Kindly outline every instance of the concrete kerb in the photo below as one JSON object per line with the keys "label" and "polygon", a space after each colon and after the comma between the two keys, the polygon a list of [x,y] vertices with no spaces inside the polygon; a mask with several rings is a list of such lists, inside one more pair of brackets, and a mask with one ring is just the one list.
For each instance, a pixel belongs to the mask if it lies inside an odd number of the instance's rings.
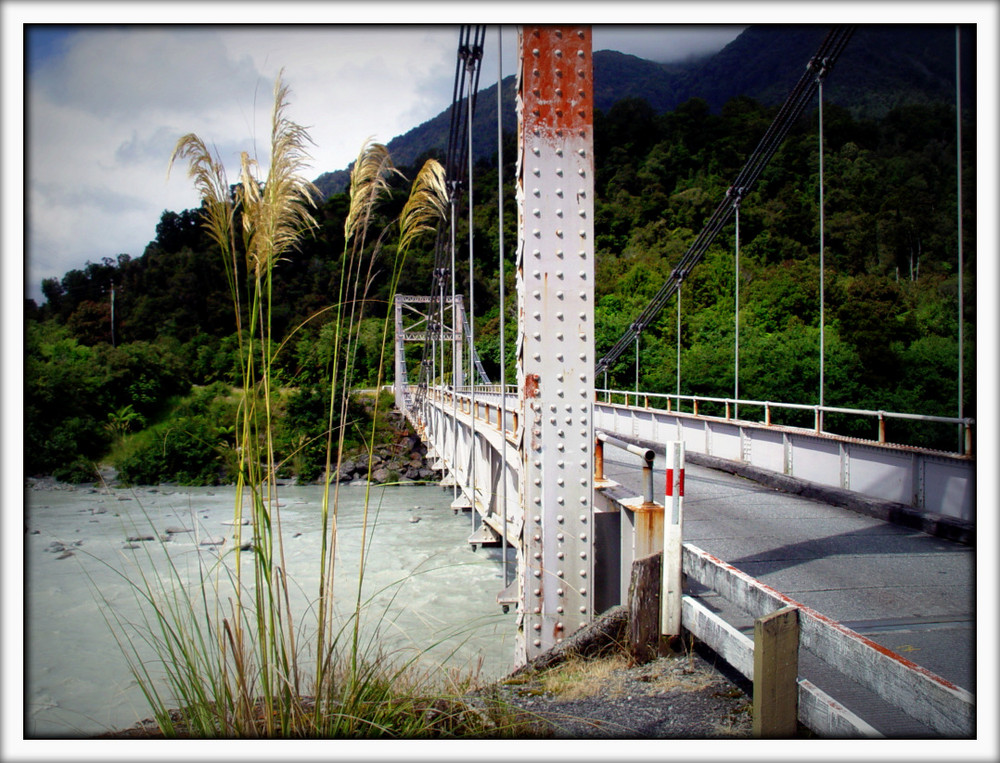
{"label": "concrete kerb", "polygon": [[[966,521],[929,512],[923,512],[901,503],[869,497],[849,490],[823,485],[771,471],[740,462],[689,451],[685,454],[687,459],[692,464],[730,473],[785,492],[844,508],[868,516],[969,546],[975,546],[975,525]],[[639,438],[616,434],[618,438],[655,451],[660,455],[665,455],[665,444]]]}

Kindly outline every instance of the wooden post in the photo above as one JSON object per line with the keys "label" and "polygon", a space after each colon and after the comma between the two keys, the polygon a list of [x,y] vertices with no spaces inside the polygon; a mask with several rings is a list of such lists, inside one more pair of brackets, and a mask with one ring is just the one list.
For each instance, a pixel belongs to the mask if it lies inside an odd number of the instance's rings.
{"label": "wooden post", "polygon": [[656,657],[659,651],[659,640],[660,584],[662,560],[662,554],[656,553],[649,556],[635,560],[632,565],[628,599],[629,619],[629,648],[632,658],[639,664],[645,663]]}
{"label": "wooden post", "polygon": [[798,610],[794,607],[785,607],[755,620],[754,627],[753,721],[753,737],[758,738],[786,738],[794,736],[797,730],[798,664],[799,631],[798,622]]}

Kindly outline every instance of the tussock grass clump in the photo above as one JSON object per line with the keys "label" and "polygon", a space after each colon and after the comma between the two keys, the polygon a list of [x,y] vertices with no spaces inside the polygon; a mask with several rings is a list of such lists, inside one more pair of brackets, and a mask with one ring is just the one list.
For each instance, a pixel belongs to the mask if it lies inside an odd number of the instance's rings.
{"label": "tussock grass clump", "polygon": [[[365,497],[354,599],[346,604],[333,601],[337,564],[339,473],[346,442],[362,440],[370,464],[379,433],[376,428],[379,408],[388,404],[384,395],[374,396],[370,432],[347,432],[356,353],[374,271],[391,268],[390,305],[408,252],[418,237],[435,228],[450,207],[443,169],[430,159],[417,176],[398,222],[394,255],[391,246],[394,224],[372,237],[368,230],[393,177],[400,177],[384,145],[365,142],[352,173],[340,283],[334,303],[312,316],[332,324],[333,347],[326,368],[329,385],[324,494],[318,523],[322,538],[315,594],[304,613],[293,609],[289,590],[311,584],[287,579],[278,494],[275,425],[282,406],[275,361],[292,337],[271,337],[272,271],[317,224],[311,213],[317,190],[300,176],[307,163],[308,132],[286,116],[289,91],[278,76],[274,89],[269,166],[265,177],[257,177],[261,166],[245,152],[242,156],[239,182],[230,189],[223,165],[197,135],[181,137],[169,162],[187,161],[191,178],[202,198],[204,224],[222,257],[232,298],[242,366],[232,427],[236,496],[234,508],[235,550],[212,562],[199,561],[200,579],[187,585],[171,560],[167,574],[145,573],[140,565],[133,587],[145,613],[139,623],[108,617],[164,736],[219,737],[402,737],[503,735],[514,727],[500,702],[479,702],[475,708],[459,696],[473,682],[445,674],[444,686],[430,673],[418,671],[414,658],[397,663],[376,649],[377,634],[362,633],[367,552],[378,509],[369,512],[369,493]],[[389,317],[383,323],[377,385],[383,384]],[[161,666],[166,674],[166,690],[156,672]]]}

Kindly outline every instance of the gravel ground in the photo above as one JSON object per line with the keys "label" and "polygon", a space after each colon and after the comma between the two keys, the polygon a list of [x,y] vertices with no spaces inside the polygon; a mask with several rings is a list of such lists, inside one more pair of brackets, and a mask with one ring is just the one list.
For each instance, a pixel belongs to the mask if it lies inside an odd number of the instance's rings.
{"label": "gravel ground", "polygon": [[[514,738],[591,739],[735,739],[751,737],[751,700],[748,686],[737,684],[698,652],[665,656],[643,665],[630,665],[622,654],[586,659],[572,657],[552,667],[521,673],[477,692],[467,700],[470,706],[482,708],[486,701],[503,705],[517,717],[519,731]],[[127,729],[100,735],[101,739],[144,739],[163,738],[154,721],[147,720]]]}
{"label": "gravel ground", "polygon": [[751,702],[746,685],[740,686],[696,652],[663,657],[643,665],[629,665],[624,656],[616,655],[586,660],[572,658],[553,667],[512,677],[482,693],[519,709],[532,720],[537,736],[574,739],[749,738],[751,734]]}

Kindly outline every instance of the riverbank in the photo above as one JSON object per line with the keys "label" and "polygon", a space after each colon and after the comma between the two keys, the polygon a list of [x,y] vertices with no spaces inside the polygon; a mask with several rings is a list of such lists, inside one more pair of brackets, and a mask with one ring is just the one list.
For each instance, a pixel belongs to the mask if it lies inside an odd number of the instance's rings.
{"label": "riverbank", "polygon": [[[24,729],[30,738],[79,738],[128,727],[151,713],[103,614],[113,613],[125,623],[143,623],[143,610],[136,586],[145,578],[196,587],[206,574],[213,592],[217,576],[224,582],[239,553],[233,523],[234,488],[228,487],[115,487],[112,473],[106,473],[109,484],[69,485],[46,479],[25,480],[23,525],[25,617]],[[479,665],[484,680],[494,680],[508,672],[514,649],[515,618],[495,605],[501,567],[489,550],[474,554],[468,543],[469,516],[451,511],[452,491],[416,483],[391,487],[342,485],[339,491],[336,604],[338,622],[347,622],[356,601],[366,499],[369,505],[363,618],[365,635],[379,633],[378,643],[401,660],[413,658],[463,672]],[[302,624],[301,648],[308,648],[309,617],[316,594],[321,543],[322,486],[282,484],[278,494],[291,607]],[[138,628],[128,635],[155,661]]]}
{"label": "riverbank", "polygon": [[[698,651],[659,658],[643,665],[630,665],[624,655],[608,655],[588,660],[574,659],[538,672],[511,677],[477,690],[474,694],[447,702],[452,707],[479,714],[483,718],[498,716],[497,707],[516,725],[513,729],[480,732],[475,738],[554,739],[607,739],[630,740],[678,739],[743,739],[752,737],[752,702],[745,687],[737,684]],[[96,739],[161,739],[165,738],[154,720],[147,719],[129,728],[101,734]]]}
{"label": "riverbank", "polygon": [[[438,484],[443,476],[442,470],[435,467],[436,459],[428,456],[427,447],[398,412],[391,410],[383,415],[394,433],[391,442],[375,446],[370,455],[365,449],[350,451],[345,454],[333,481],[343,484],[363,485],[372,484],[380,485]],[[50,475],[25,477],[25,488],[36,490],[91,490],[122,487],[115,469],[108,464],[97,464],[98,478],[97,482],[65,483]],[[302,484],[297,476],[293,474],[277,480],[280,485]],[[173,483],[166,482],[145,488],[174,487]],[[325,481],[322,476],[308,484],[321,485]]]}
{"label": "riverbank", "polygon": [[[470,718],[457,735],[478,738],[534,739],[700,740],[709,739],[743,739],[752,737],[752,702],[750,685],[709,650],[695,646],[636,665],[615,638],[627,630],[625,609],[620,607],[610,611],[562,645],[539,656],[529,664],[462,696],[434,695],[432,689],[425,699],[416,698],[415,705],[430,708],[425,737],[436,738],[432,720],[442,707],[454,718]],[[154,720],[147,719],[129,728],[101,734],[98,739],[160,739],[164,736]],[[183,720],[176,712],[174,722]]]}
{"label": "riverbank", "polygon": [[[379,489],[380,517],[369,575],[373,590],[402,591],[395,599],[404,609],[393,617],[392,632],[407,638],[395,646],[423,654],[427,643],[440,641],[446,654],[462,643],[465,657],[448,663],[460,667],[480,654],[493,662],[480,672],[479,689],[465,698],[472,709],[488,701],[519,720],[519,738],[678,738],[741,737],[749,732],[747,691],[712,662],[712,656],[693,651],[672,655],[644,665],[629,664],[619,655],[570,650],[512,675],[514,615],[503,615],[494,604],[499,568],[496,560],[467,547],[468,519],[449,510],[450,491],[415,485]],[[114,474],[107,472],[108,485],[73,486],[49,480],[28,479],[25,537],[30,649],[27,653],[26,728],[33,737],[155,738],[161,735],[154,723],[134,721],[145,716],[142,699],[100,616],[87,576],[112,606],[129,613],[136,603],[127,583],[108,572],[100,559],[152,562],[168,551],[188,569],[199,556],[214,559],[231,544],[232,496],[227,488],[114,488]],[[286,485],[281,493],[291,576],[307,583],[315,553],[313,521],[319,487]],[[341,526],[348,581],[358,518],[345,502]],[[133,517],[148,528],[136,536],[157,539],[130,543]],[[348,485],[341,489],[345,501],[362,496],[366,489]],[[200,545],[210,538],[226,538],[222,547]],[[450,625],[441,622],[446,617],[458,618]]]}
{"label": "riverbank", "polygon": [[412,431],[402,414],[392,410],[385,414],[387,419],[399,433],[391,444],[376,445],[369,460],[367,452],[348,453],[341,464],[337,476],[339,482],[369,481],[375,484],[422,482],[439,482],[442,477],[441,469],[434,469],[434,461],[428,457],[427,447],[416,433]]}

